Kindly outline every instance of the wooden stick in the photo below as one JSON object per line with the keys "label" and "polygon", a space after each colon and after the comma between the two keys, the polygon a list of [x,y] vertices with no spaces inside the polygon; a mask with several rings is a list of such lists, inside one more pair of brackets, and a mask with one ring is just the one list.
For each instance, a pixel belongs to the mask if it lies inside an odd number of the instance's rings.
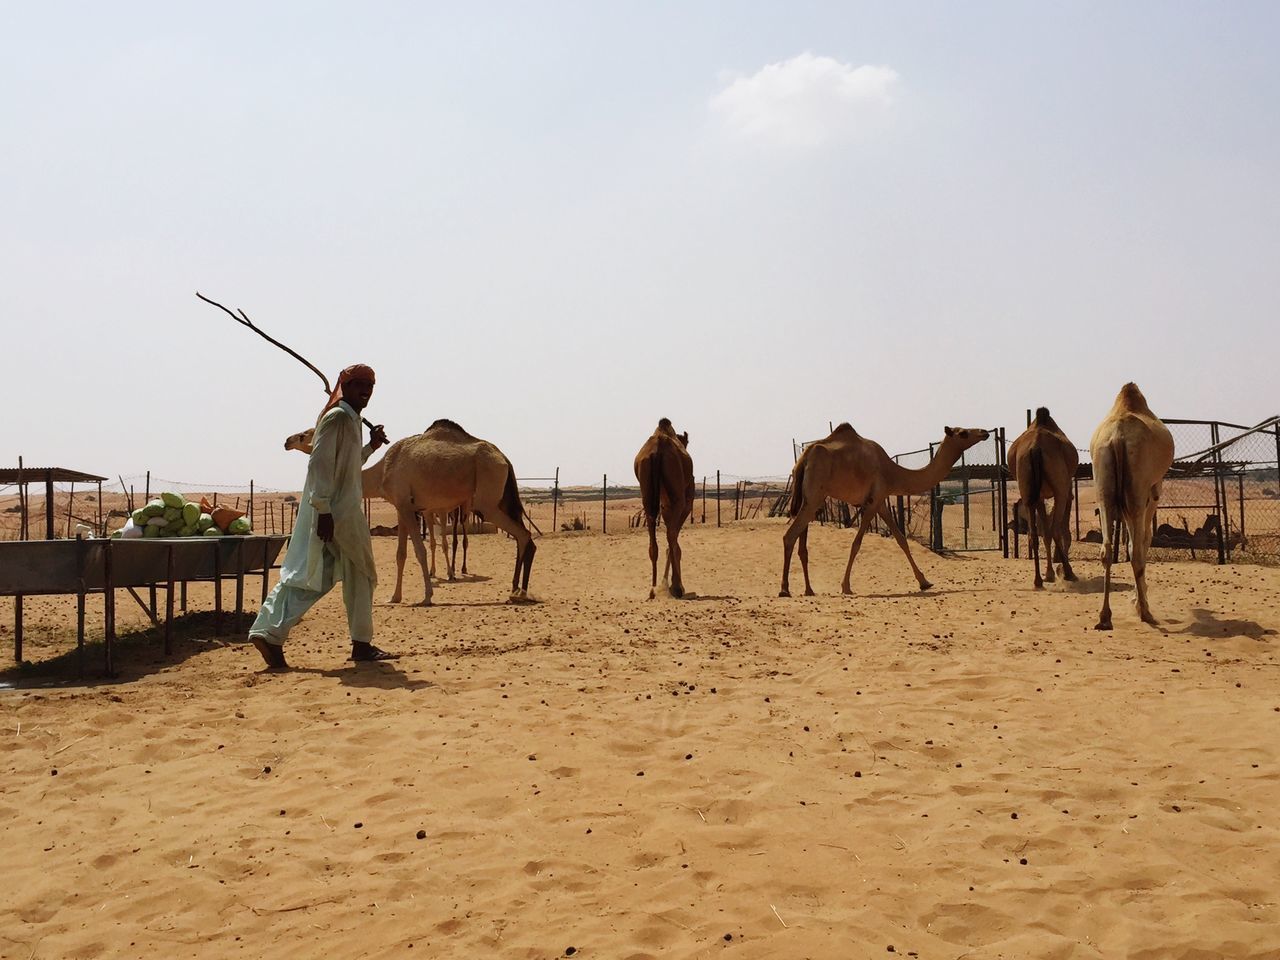
{"label": "wooden stick", "polygon": [[[241,325],[249,329],[302,363],[322,380],[326,394],[332,395],[333,389],[327,376],[313,364],[299,353],[280,341],[272,337],[252,322],[245,312],[241,309],[235,312],[218,302],[206,297],[197,291],[196,296],[203,301],[221,309]],[[371,429],[375,426],[368,420],[362,417],[362,422]]]}

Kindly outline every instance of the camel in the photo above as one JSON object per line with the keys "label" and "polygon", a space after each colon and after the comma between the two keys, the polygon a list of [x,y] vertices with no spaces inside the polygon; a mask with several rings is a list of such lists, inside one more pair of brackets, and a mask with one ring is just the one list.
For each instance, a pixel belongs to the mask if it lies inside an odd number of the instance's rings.
{"label": "camel", "polygon": [[1174,443],[1170,432],[1151,410],[1138,387],[1131,381],[1122,387],[1111,410],[1094,432],[1090,445],[1103,536],[1104,600],[1096,630],[1111,630],[1112,622],[1109,598],[1112,563],[1116,561],[1121,527],[1127,529],[1131,546],[1131,563],[1134,575],[1138,613],[1145,623],[1156,624],[1148,603],[1145,575],[1146,560],[1152,537],[1154,519],[1164,477],[1174,458]]}
{"label": "camel", "polygon": [[[1035,421],[1008,447],[1007,456],[1015,474],[1021,499],[1020,504],[1029,519],[1029,552],[1035,572],[1034,587],[1042,590],[1044,582],[1054,582],[1054,546],[1063,571],[1063,578],[1068,581],[1076,580],[1068,559],[1070,509],[1073,496],[1072,482],[1079,464],[1079,453],[1052,418],[1046,407],[1036,409]],[[1044,543],[1046,570],[1042,580],[1039,563],[1038,540]],[[1054,503],[1051,520],[1046,513],[1045,500],[1052,498]]]}
{"label": "camel", "polygon": [[446,513],[461,503],[466,510],[480,515],[516,540],[516,559],[512,585],[511,602],[528,601],[528,583],[536,547],[523,519],[524,513],[512,464],[495,445],[472,436],[456,423],[443,419],[432,424],[424,433],[393,442],[383,460],[383,496],[396,507],[399,525],[396,586],[390,602],[400,603],[407,538],[411,538],[424,580],[425,595],[421,605],[431,605],[432,589],[426,555],[416,518],[417,513]]}
{"label": "camel", "polygon": [[695,496],[695,485],[691,456],[687,453],[688,433],[677,434],[668,418],[661,418],[655,431],[636,455],[633,467],[641,488],[644,512],[649,534],[649,552],[652,568],[650,600],[656,597],[658,548],[656,530],[660,513],[666,529],[667,547],[663,578],[664,586],[670,578],[669,592],[673,597],[682,598],[685,592],[682,579],[681,554],[678,538],[681,527],[691,514]]}
{"label": "camel", "polygon": [[[433,513],[425,517],[430,549],[429,575],[436,576],[436,548],[435,525],[438,521],[441,528],[441,551],[445,556],[448,580],[454,582],[460,526],[463,552],[461,571],[462,576],[467,576],[468,548],[468,538],[465,524],[466,516],[460,506],[445,514]],[[382,460],[362,471],[362,496],[367,499],[378,497],[386,499],[382,490]],[[285,450],[298,450],[310,456],[313,448],[314,427],[286,437],[284,445]],[[451,523],[453,527],[453,543],[451,554],[447,542],[448,527]]]}
{"label": "camel", "polygon": [[826,439],[808,445],[792,470],[791,521],[783,537],[784,563],[780,596],[789,597],[789,572],[792,550],[798,540],[806,596],[814,595],[808,572],[807,527],[830,497],[860,508],[859,530],[853,542],[842,585],[843,594],[852,594],[850,579],[853,564],[873,515],[882,518],[906,557],[922,591],[932,587],[914,561],[905,538],[887,505],[888,496],[923,494],[943,480],[964,451],[990,437],[986,429],[945,427],[944,439],[928,466],[917,470],[904,468],[892,461],[879,444],[860,436],[848,423],[839,424]]}

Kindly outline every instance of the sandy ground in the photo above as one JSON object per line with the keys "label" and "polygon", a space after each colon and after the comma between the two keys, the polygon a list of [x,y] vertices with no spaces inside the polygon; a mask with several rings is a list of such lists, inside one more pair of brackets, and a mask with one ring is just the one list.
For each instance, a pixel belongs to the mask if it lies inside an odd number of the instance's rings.
{"label": "sandy ground", "polygon": [[[214,638],[208,615],[189,616],[169,662],[152,635],[121,645],[119,678],[0,690],[0,958],[153,957],[848,958],[1280,958],[1280,712],[1275,569],[1168,562],[1150,570],[1158,630],[1138,623],[1123,588],[1112,634],[1095,633],[1100,567],[1086,546],[1075,548],[1081,583],[1032,592],[1029,564],[984,556],[948,560],[914,548],[935,589],[920,595],[894,543],[869,536],[854,572],[855,597],[837,594],[850,532],[815,527],[810,543],[818,598],[778,598],[781,520],[686,532],[686,582],[698,599],[649,601],[644,537],[626,530],[542,539],[531,583],[537,606],[506,606],[513,549],[503,537],[472,537],[471,580],[438,587],[436,608],[378,606],[379,643],[405,654],[395,665],[349,665],[340,597],[332,594],[298,627],[287,649],[296,671],[267,676],[251,647]],[[28,658],[42,661],[70,648],[74,606],[61,598],[27,601]],[[394,579],[394,540],[375,540],[385,599]],[[121,621],[142,625],[141,612],[122,594]],[[411,569],[405,595],[418,599],[422,582]],[[192,608],[209,610],[209,597],[192,589]],[[101,632],[100,605],[90,607],[90,631]],[[13,640],[6,609],[0,646]]]}

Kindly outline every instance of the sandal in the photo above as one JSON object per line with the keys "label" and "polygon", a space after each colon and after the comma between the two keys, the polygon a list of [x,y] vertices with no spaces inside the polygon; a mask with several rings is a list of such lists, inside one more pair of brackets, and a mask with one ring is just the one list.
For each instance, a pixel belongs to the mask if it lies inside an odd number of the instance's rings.
{"label": "sandal", "polygon": [[290,669],[284,655],[282,646],[269,643],[264,637],[257,635],[250,635],[250,641],[261,655],[268,670],[281,671]]}
{"label": "sandal", "polygon": [[382,650],[370,643],[355,642],[352,646],[351,661],[362,662],[388,661],[398,659],[399,655]]}

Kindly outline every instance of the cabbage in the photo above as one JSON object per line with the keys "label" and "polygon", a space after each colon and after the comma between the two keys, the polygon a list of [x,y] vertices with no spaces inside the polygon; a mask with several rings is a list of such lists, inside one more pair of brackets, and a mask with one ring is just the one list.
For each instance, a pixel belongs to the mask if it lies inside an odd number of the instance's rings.
{"label": "cabbage", "polygon": [[144,526],[150,516],[145,512],[145,508],[140,508],[132,512],[131,517],[133,523],[138,526]]}
{"label": "cabbage", "polygon": [[145,514],[149,517],[161,515],[165,509],[165,504],[160,499],[153,499],[146,504],[142,509]]}
{"label": "cabbage", "polygon": [[228,533],[234,535],[247,535],[251,533],[251,525],[247,517],[239,517],[232,521],[228,526]]}
{"label": "cabbage", "polygon": [[143,529],[143,534],[144,538],[155,538],[159,536],[161,531],[161,527],[150,525],[150,524]]}
{"label": "cabbage", "polygon": [[199,505],[194,503],[187,502],[182,505],[181,510],[185,525],[189,526],[193,526],[197,523],[201,513]]}
{"label": "cabbage", "polygon": [[181,508],[170,507],[166,507],[163,512],[162,515],[166,521],[171,523],[176,520],[181,520],[182,516],[182,512]]}
{"label": "cabbage", "polygon": [[164,492],[160,494],[161,499],[166,507],[181,509],[185,503],[185,499],[179,494],[171,492]]}
{"label": "cabbage", "polygon": [[202,535],[206,537],[219,537],[223,535],[222,531],[217,526],[210,526],[204,530]]}
{"label": "cabbage", "polygon": [[209,527],[213,526],[213,520],[211,515],[207,513],[200,513],[197,523],[198,528],[201,533],[205,532]]}

